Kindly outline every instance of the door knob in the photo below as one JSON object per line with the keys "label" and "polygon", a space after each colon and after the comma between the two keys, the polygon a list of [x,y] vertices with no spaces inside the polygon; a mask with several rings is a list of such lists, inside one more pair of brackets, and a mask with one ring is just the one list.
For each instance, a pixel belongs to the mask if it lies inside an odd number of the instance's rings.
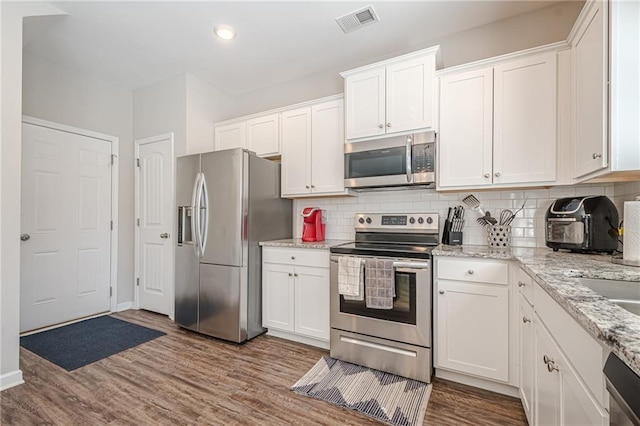
{"label": "door knob", "polygon": [[525,317],[523,317],[523,323],[527,323],[531,321],[531,320]]}
{"label": "door knob", "polygon": [[485,173],[484,176],[486,178],[490,178],[491,174],[490,176],[490,173]]}
{"label": "door knob", "polygon": [[496,177],[500,177],[501,175],[501,173],[500,172],[496,172],[495,175]]}
{"label": "door knob", "polygon": [[160,233],[160,238],[165,239],[169,238],[169,234],[167,233],[162,233],[161,235]]}
{"label": "door knob", "polygon": [[378,127],[382,129],[383,127],[384,129],[384,125],[383,124],[379,124],[379,126]]}
{"label": "door knob", "polygon": [[391,123],[387,123],[386,125],[387,127],[391,127]]}
{"label": "door knob", "polygon": [[602,154],[597,153],[593,153],[592,156],[593,159],[597,159],[602,157]]}
{"label": "door knob", "polygon": [[474,274],[474,270],[470,269],[469,268],[468,273],[469,275],[473,275]]}
{"label": "door knob", "polygon": [[30,239],[30,235],[28,234],[21,234],[20,236],[20,240],[23,241],[28,241]]}
{"label": "door knob", "polygon": [[521,281],[518,281],[518,286],[521,287],[525,286],[525,283]]}
{"label": "door knob", "polygon": [[439,289],[439,294],[444,294],[445,292],[446,291],[440,290]]}

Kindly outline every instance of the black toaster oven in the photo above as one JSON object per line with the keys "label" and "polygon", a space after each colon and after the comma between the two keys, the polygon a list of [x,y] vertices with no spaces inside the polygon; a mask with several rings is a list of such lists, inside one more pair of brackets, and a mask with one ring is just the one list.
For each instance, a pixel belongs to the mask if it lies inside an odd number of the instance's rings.
{"label": "black toaster oven", "polygon": [[606,196],[584,196],[557,199],[549,207],[546,214],[546,227],[545,231],[546,245],[554,250],[564,249],[576,252],[607,252],[611,253],[618,248],[618,226],[619,216],[616,208],[612,201]]}

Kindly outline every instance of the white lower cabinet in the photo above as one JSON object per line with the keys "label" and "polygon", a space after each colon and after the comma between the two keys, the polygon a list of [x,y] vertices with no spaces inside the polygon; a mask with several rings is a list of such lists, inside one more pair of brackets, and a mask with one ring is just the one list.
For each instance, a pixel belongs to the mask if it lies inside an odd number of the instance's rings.
{"label": "white lower cabinet", "polygon": [[533,311],[532,307],[522,294],[519,294],[519,323],[519,369],[520,385],[519,392],[524,411],[530,424],[535,424],[534,415],[534,354]]}
{"label": "white lower cabinet", "polygon": [[509,299],[508,262],[477,259],[436,258],[436,281],[434,289],[434,304],[435,314],[434,343],[435,359],[434,366],[438,369],[463,374],[507,384],[510,379]]}
{"label": "white lower cabinet", "polygon": [[269,334],[313,345],[327,348],[330,336],[329,313],[329,252],[325,250],[301,249],[294,249],[274,247],[263,247],[262,281],[263,285],[263,327],[269,328]]}

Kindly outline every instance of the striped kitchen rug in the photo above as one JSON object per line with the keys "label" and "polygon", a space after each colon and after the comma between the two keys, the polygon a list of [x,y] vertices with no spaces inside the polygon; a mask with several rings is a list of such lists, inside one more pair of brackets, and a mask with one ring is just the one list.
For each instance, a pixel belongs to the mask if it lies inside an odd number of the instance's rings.
{"label": "striped kitchen rug", "polygon": [[292,386],[291,390],[297,393],[326,401],[333,404],[354,410],[375,419],[391,425],[404,426],[418,426],[422,425],[431,391],[433,385],[406,378],[327,357],[323,357],[320,361],[296,383]]}

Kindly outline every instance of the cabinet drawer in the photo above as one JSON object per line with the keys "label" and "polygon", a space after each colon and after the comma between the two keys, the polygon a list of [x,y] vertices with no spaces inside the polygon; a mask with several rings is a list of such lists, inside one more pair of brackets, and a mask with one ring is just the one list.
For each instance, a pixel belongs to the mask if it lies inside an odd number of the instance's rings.
{"label": "cabinet drawer", "polygon": [[533,280],[522,268],[518,268],[517,275],[517,280],[518,290],[520,294],[524,297],[529,304],[533,304]]}
{"label": "cabinet drawer", "polygon": [[310,249],[297,249],[274,247],[262,247],[262,260],[266,263],[280,263],[282,264],[308,266],[323,268],[329,268],[330,264],[330,254],[328,250]]}
{"label": "cabinet drawer", "polygon": [[508,262],[482,259],[441,259],[437,259],[437,277],[441,279],[445,279],[461,281],[467,281],[506,285],[508,284]]}
{"label": "cabinet drawer", "polygon": [[606,391],[602,370],[605,358],[606,350],[585,330],[554,300],[539,285],[535,283],[533,298],[535,310],[540,318],[562,350],[572,362],[574,368],[600,404],[606,406],[605,401]]}

